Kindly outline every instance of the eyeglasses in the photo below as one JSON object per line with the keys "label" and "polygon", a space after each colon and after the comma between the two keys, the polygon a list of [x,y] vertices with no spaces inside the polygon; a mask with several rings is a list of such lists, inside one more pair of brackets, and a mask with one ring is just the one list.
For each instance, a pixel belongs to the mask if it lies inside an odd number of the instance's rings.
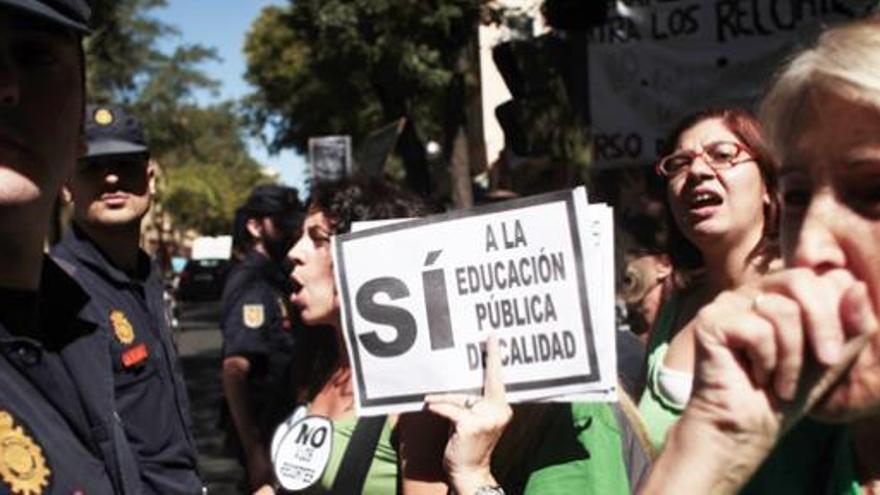
{"label": "eyeglasses", "polygon": [[715,170],[723,170],[754,159],[743,145],[732,141],[716,141],[704,145],[700,151],[692,150],[685,150],[667,156],[660,160],[656,167],[657,173],[668,178],[678,176],[691,166],[697,157],[702,157],[705,163]]}

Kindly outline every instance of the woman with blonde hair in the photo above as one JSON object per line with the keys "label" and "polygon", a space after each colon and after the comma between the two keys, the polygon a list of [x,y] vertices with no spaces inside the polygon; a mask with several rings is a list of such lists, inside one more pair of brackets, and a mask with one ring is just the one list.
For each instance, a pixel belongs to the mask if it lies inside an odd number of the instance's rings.
{"label": "woman with blonde hair", "polygon": [[[762,118],[770,140],[780,158],[781,246],[787,268],[742,288],[722,294],[699,315],[695,324],[697,347],[697,386],[680,422],[671,430],[666,447],[645,486],[646,493],[691,491],[721,493],[735,492],[752,476],[782,437],[784,443],[803,423],[797,423],[805,413],[824,420],[845,423],[834,446],[803,445],[803,453],[824,450],[823,478],[808,489],[823,493],[875,493],[880,482],[880,452],[875,445],[880,433],[880,335],[876,313],[880,307],[880,46],[880,20],[876,17],[829,30],[820,37],[816,45],[795,57],[778,76],[762,104]],[[816,479],[815,469],[791,472],[791,478]]]}

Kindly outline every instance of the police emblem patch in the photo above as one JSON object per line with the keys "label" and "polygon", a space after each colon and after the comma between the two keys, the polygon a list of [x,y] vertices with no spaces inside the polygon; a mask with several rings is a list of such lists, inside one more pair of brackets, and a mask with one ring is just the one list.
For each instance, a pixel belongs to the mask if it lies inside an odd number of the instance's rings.
{"label": "police emblem patch", "polygon": [[111,310],[109,317],[112,329],[118,341],[124,345],[131,344],[134,340],[135,335],[134,330],[125,313],[120,310]]}
{"label": "police emblem patch", "polygon": [[105,108],[99,108],[94,112],[93,119],[96,124],[103,126],[107,126],[113,123],[114,117],[112,113],[109,109]]}
{"label": "police emblem patch", "polygon": [[0,409],[0,479],[8,487],[10,492],[20,495],[40,495],[48,488],[51,471],[47,465],[40,446],[23,430],[22,426],[16,426],[10,413]]}
{"label": "police emblem patch", "polygon": [[261,304],[245,304],[243,307],[243,321],[245,326],[249,328],[257,328],[263,325],[265,318],[264,306]]}

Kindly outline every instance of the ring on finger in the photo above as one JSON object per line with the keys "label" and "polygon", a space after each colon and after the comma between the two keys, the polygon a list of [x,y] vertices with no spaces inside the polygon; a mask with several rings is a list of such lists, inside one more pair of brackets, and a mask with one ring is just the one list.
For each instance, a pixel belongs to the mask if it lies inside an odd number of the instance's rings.
{"label": "ring on finger", "polygon": [[753,311],[757,311],[759,308],[759,306],[766,297],[766,294],[762,292],[758,292],[754,297],[752,301],[751,308]]}

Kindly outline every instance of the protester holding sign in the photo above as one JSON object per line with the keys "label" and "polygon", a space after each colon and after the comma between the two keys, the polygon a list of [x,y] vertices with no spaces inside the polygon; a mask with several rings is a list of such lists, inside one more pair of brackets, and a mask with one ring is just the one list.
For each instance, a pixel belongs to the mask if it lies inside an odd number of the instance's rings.
{"label": "protester holding sign", "polygon": [[[312,493],[394,493],[398,485],[399,467],[397,448],[391,441],[397,425],[397,417],[355,418],[351,370],[341,331],[340,308],[333,272],[331,236],[350,231],[352,222],[379,219],[417,217],[428,211],[419,199],[379,179],[356,177],[334,182],[318,183],[313,190],[302,236],[289,253],[295,267],[291,276],[295,288],[290,302],[299,310],[303,322],[312,327],[305,331],[297,352],[301,363],[310,363],[301,388],[296,392],[307,406],[297,417],[280,426],[278,447],[273,444],[272,452],[276,476],[284,487],[305,489]],[[295,440],[300,437],[306,439],[307,456],[298,451]],[[299,462],[305,457],[322,461],[313,463]],[[330,418],[330,425],[320,423],[319,417]],[[351,464],[360,464],[365,468],[360,472]],[[361,457],[361,463],[350,460]]]}
{"label": "protester holding sign", "polygon": [[[508,493],[547,495],[578,493],[629,494],[640,484],[651,462],[647,441],[638,438],[636,419],[623,411],[634,406],[622,404],[628,401],[621,390],[621,404],[589,403],[549,403],[513,404],[513,421],[507,421],[498,394],[487,385],[494,380],[490,351],[487,356],[486,383],[483,397],[455,394],[426,397],[429,409],[453,421],[445,449],[444,462],[451,486],[458,493],[496,493],[476,491],[478,488],[499,486]],[[406,491],[408,495],[424,492]]]}
{"label": "protester holding sign", "polygon": [[668,299],[658,316],[648,347],[648,374],[640,405],[652,441],[658,450],[663,445],[667,429],[677,420],[689,399],[694,364],[693,343],[693,326],[688,325],[700,308],[712,300],[720,292],[759,276],[775,257],[768,234],[776,230],[776,186],[772,171],[774,163],[757,121],[745,111],[734,109],[720,109],[701,112],[684,120],[671,135],[667,152],[657,165],[657,172],[666,178],[670,235],[669,254],[678,273],[692,273],[692,280]]}
{"label": "protester holding sign", "polygon": [[[880,402],[880,337],[877,314],[880,303],[880,262],[877,251],[880,235],[877,188],[880,164],[880,21],[877,17],[826,32],[815,46],[792,60],[778,77],[761,106],[769,137],[781,159],[781,246],[787,268],[749,286],[721,294],[696,320],[697,386],[680,423],[670,431],[666,449],[644,490],[648,493],[733,493],[748,480],[781,437],[785,444],[804,423],[782,436],[806,411],[825,419],[848,421],[847,429],[832,442],[803,444],[799,456],[822,452],[823,461],[820,467],[789,472],[787,480],[806,479],[810,493],[874,493],[880,480],[880,455],[876,447]],[[806,493],[788,484],[786,492]]]}
{"label": "protester holding sign", "polygon": [[490,336],[487,343],[486,370],[483,395],[479,397],[465,394],[444,394],[425,397],[428,410],[451,421],[453,425],[444,453],[444,465],[449,476],[449,482],[455,493],[466,495],[504,495],[503,490],[492,474],[490,465],[493,451],[514,413],[506,401],[504,383],[501,378],[502,368],[498,339],[494,336]]}
{"label": "protester holding sign", "polygon": [[[582,200],[583,211],[589,211],[583,189],[576,189],[494,205],[490,208],[459,211],[397,225],[390,225],[336,238],[337,263],[343,304],[348,281],[348,293],[358,294],[350,310],[362,312],[369,298],[360,298],[361,289],[393,275],[408,280],[401,266],[415,266],[416,279],[423,275],[422,259],[432,275],[438,267],[435,254],[442,254],[453,288],[441,297],[422,297],[422,286],[410,279],[406,285],[410,290],[391,294],[398,315],[406,312],[416,321],[424,308],[443,308],[450,318],[440,320],[453,337],[433,347],[431,317],[402,348],[418,348],[417,339],[422,337],[421,349],[440,349],[435,352],[423,352],[399,368],[409,373],[403,378],[392,372],[365,374],[369,379],[359,398],[367,397],[366,405],[387,406],[391,400],[427,400],[432,410],[453,422],[452,428],[433,429],[433,439],[425,426],[414,434],[408,417],[400,423],[402,450],[406,452],[407,466],[425,480],[444,458],[448,476],[435,476],[429,479],[448,479],[458,493],[500,493],[554,494],[583,493],[628,494],[640,481],[650,461],[648,441],[642,441],[631,417],[638,416],[622,396],[619,403],[585,402],[515,403],[513,420],[508,424],[505,400],[517,401],[515,395],[539,380],[524,373],[529,367],[542,366],[543,361],[529,358],[527,362],[517,362],[515,332],[530,331],[532,340],[552,335],[560,329],[578,328],[577,321],[544,326],[528,322],[490,325],[481,319],[480,304],[475,307],[459,296],[486,291],[489,302],[511,297],[506,291],[489,292],[487,280],[508,267],[494,256],[505,251],[519,255],[515,259],[529,261],[528,247],[540,254],[564,249],[564,234],[580,226],[589,233],[588,242],[572,243],[584,248],[583,264],[566,261],[568,280],[586,275],[589,282],[613,281],[612,272],[604,273],[591,263],[606,260],[594,246],[609,232],[594,228],[594,218],[571,215],[577,208],[558,208]],[[453,343],[467,342],[469,330],[479,332],[483,321],[483,340],[491,327],[497,335],[500,364],[512,393],[500,395],[492,384],[492,351],[487,354],[484,377],[479,341],[474,342],[474,359],[456,359]],[[613,297],[603,298],[601,290],[589,291],[589,299],[578,297],[576,286],[553,294],[554,307],[570,309],[588,305],[597,317],[587,328],[600,346],[603,328],[601,309],[612,310]],[[470,386],[449,386],[452,376],[472,367],[485,385],[483,397],[476,392],[424,397],[411,391],[468,390]],[[393,268],[377,269],[370,276],[354,277],[382,246],[395,252]],[[380,318],[374,313],[360,331],[347,334],[352,347],[376,333],[376,322],[388,322],[391,316]],[[382,333],[382,343],[389,346],[405,333],[399,331]],[[588,355],[575,362],[575,376],[591,368]],[[432,488],[404,483],[404,494],[421,494]],[[467,276],[485,265],[500,267],[488,275]],[[417,380],[425,389],[411,388],[409,396],[400,389]],[[600,373],[614,384],[614,366]],[[372,393],[384,384],[392,394]],[[375,239],[368,249],[351,247]],[[518,311],[502,311],[501,322]],[[485,261],[474,255],[484,250],[490,257]],[[466,268],[460,268],[458,258],[470,261]],[[616,400],[618,388],[612,394],[601,398]],[[419,239],[431,239],[433,243],[424,247]],[[557,372],[565,362],[552,361]],[[437,355],[442,352],[452,355],[445,360]],[[357,368],[357,355],[352,353],[355,372]],[[431,382],[433,374],[443,375]]]}

